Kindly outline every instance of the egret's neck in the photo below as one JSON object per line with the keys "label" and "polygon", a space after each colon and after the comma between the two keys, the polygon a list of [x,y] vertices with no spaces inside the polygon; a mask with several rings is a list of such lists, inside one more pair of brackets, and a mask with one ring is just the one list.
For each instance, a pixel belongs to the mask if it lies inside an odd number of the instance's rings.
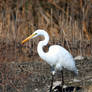
{"label": "egret's neck", "polygon": [[49,41],[49,35],[47,33],[46,31],[45,33],[40,35],[44,36],[45,39],[44,40],[39,42],[37,49],[38,53],[41,58],[45,60],[46,56],[46,54],[43,50],[43,47],[47,45]]}

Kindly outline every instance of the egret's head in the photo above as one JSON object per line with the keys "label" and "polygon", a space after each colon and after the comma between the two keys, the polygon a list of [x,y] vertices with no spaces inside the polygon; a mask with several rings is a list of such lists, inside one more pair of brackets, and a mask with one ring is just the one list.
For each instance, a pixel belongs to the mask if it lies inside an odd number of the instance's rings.
{"label": "egret's head", "polygon": [[22,44],[33,38],[34,38],[40,35],[43,35],[45,31],[43,30],[38,30],[36,31],[28,37],[22,41]]}

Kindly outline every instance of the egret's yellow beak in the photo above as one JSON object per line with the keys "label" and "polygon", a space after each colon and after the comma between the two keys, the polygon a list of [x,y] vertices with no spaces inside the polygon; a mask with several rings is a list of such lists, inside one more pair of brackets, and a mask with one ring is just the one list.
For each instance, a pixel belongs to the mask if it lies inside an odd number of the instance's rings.
{"label": "egret's yellow beak", "polygon": [[34,36],[37,34],[33,34],[31,35],[22,41],[22,45],[23,44],[29,40]]}

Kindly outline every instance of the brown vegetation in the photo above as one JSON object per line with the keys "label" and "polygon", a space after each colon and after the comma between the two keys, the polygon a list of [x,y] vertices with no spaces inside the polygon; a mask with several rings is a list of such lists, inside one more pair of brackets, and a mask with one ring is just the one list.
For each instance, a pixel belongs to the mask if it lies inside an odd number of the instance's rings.
{"label": "brown vegetation", "polygon": [[[86,46],[90,45],[89,48],[91,48],[91,42],[88,42],[88,40],[91,41],[92,37],[92,4],[91,0],[76,0],[78,1],[72,0],[56,0],[58,1],[50,0],[7,0],[2,0],[4,1],[0,1],[0,42],[0,49],[1,61],[10,61],[20,57],[21,55],[25,56],[24,55],[23,53],[28,54],[32,54],[27,56],[37,55],[36,48],[37,44],[39,40],[39,39],[33,41],[28,43],[23,46],[21,45],[21,41],[37,29],[42,29],[46,30],[49,34],[51,43],[49,44],[55,44],[53,43],[59,44],[67,48],[74,56],[78,54],[82,54],[85,55],[84,52],[81,52],[82,47],[86,47],[85,46],[81,44],[85,43],[82,41],[86,41]],[[78,43],[80,51],[76,49],[77,51],[76,53],[71,50],[71,45],[73,48],[74,43],[76,46]],[[14,57],[10,60],[10,59],[5,60],[6,56],[8,58]],[[87,53],[89,55],[91,55],[92,51],[90,50],[89,54]],[[31,48],[31,52],[30,53],[29,48]],[[69,44],[73,43],[72,44],[72,45]],[[78,42],[80,43],[79,45]],[[20,52],[21,49],[21,54]],[[4,54],[2,53],[5,52]],[[3,56],[3,60],[2,58]]]}
{"label": "brown vegetation", "polygon": [[[0,16],[1,14],[0,23],[0,37],[3,37],[9,39],[7,40],[12,40],[21,41],[25,36],[30,34],[36,29],[40,28],[44,29],[49,32],[52,39],[54,38],[53,32],[53,28],[56,34],[60,36],[56,38],[59,40],[61,40],[61,35],[63,31],[64,31],[66,35],[64,38],[66,38],[69,40],[73,40],[73,36],[74,36],[76,40],[82,40],[77,36],[80,35],[82,36],[82,39],[86,39],[90,40],[91,38],[91,34],[92,28],[91,30],[92,18],[92,10],[91,12],[92,6],[92,2],[88,0],[80,0],[76,1],[72,0],[60,0],[56,1],[50,0],[36,0],[38,1],[29,0],[21,1],[23,0],[16,1],[18,0],[9,0],[5,1],[1,1],[0,4]],[[70,35],[67,35],[68,34]]]}

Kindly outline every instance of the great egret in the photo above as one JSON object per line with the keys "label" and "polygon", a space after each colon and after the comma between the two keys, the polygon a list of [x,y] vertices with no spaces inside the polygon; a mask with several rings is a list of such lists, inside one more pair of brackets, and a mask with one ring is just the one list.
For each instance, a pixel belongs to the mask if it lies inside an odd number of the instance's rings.
{"label": "great egret", "polygon": [[[44,52],[43,49],[43,47],[47,45],[49,40],[49,36],[47,32],[43,30],[39,29],[37,30],[31,35],[24,40],[22,41],[22,45],[24,43],[30,39],[34,38],[41,35],[42,37],[43,35],[45,39],[42,41],[40,41],[37,47],[37,51],[40,57],[45,61],[51,66],[52,78],[50,90],[50,92],[52,92],[53,80],[53,76],[54,76],[56,71],[62,71],[63,68],[67,68],[65,69],[72,71],[76,74],[78,74],[78,71],[75,65],[75,62],[71,54],[64,48],[58,45],[54,45],[49,48],[48,52]],[[63,79],[63,71],[62,73],[62,86],[64,82]]]}

